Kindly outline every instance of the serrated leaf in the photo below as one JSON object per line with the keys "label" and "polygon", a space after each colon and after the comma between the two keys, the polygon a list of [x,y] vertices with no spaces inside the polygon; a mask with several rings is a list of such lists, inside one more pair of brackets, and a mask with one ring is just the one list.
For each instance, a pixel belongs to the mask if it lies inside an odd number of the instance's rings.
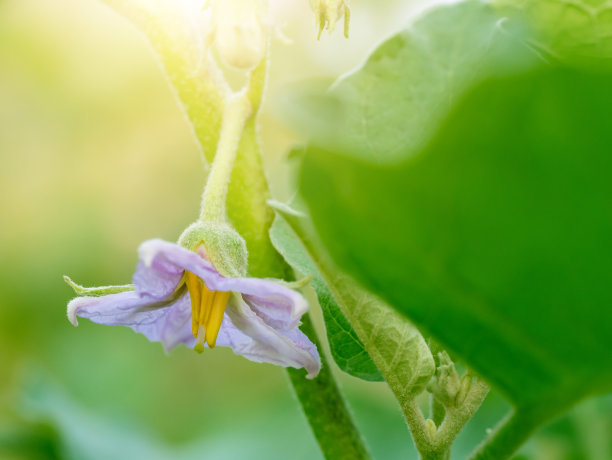
{"label": "serrated leaf", "polygon": [[587,395],[612,389],[612,363],[610,357],[612,320],[609,307],[612,303],[610,259],[612,226],[612,180],[612,132],[609,125],[612,115],[612,75],[565,69],[544,69],[521,76],[494,80],[477,89],[460,104],[427,147],[395,166],[377,166],[320,148],[310,147],[302,170],[303,191],[320,234],[337,262],[366,285],[416,322],[505,393],[521,412],[543,421]]}
{"label": "serrated leaf", "polygon": [[347,276],[342,274],[337,276],[330,282],[334,295],[339,299],[358,335],[363,341],[377,366],[399,401],[404,403],[412,399],[423,391],[434,373],[435,364],[428,346],[417,328],[379,298],[366,291]]}
{"label": "serrated leaf", "polygon": [[[313,284],[323,311],[331,350],[335,360],[344,371],[367,380],[380,380],[380,375],[375,364],[400,401],[404,402],[421,393],[432,376],[435,369],[433,358],[422,336],[414,326],[382,301],[360,287],[348,277],[319,264],[321,271],[313,261],[297,235],[283,217],[277,216],[271,232],[273,242],[290,265],[300,272],[313,275]],[[375,374],[369,370],[369,376],[365,378],[364,370],[374,369]],[[347,352],[351,357],[350,361],[346,359]],[[370,361],[368,353],[375,362]]]}

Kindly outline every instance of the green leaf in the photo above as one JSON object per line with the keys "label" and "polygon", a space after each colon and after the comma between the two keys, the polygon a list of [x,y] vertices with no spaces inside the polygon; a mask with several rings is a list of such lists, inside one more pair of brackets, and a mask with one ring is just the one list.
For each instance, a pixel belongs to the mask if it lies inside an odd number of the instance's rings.
{"label": "green leaf", "polygon": [[384,166],[346,157],[352,152],[334,152],[311,146],[302,169],[302,189],[324,243],[341,266],[418,324],[505,393],[525,419],[541,421],[561,411],[587,395],[612,389],[611,335],[612,273],[609,260],[612,253],[612,182],[609,175],[612,170],[612,94],[611,75],[568,69],[541,69],[524,75],[492,80],[476,89],[458,105],[428,146],[417,153],[408,150],[402,163]]}
{"label": "green leaf", "polygon": [[[382,375],[389,384],[402,406],[421,393],[433,375],[435,368],[433,358],[425,341],[416,328],[383,302],[360,287],[348,277],[329,267],[319,257],[317,265],[296,233],[282,216],[277,215],[271,230],[272,241],[291,266],[301,273],[312,275],[312,283],[322,308],[332,355],[341,369],[350,374],[365,380],[380,380]],[[370,361],[369,352],[374,362]]]}

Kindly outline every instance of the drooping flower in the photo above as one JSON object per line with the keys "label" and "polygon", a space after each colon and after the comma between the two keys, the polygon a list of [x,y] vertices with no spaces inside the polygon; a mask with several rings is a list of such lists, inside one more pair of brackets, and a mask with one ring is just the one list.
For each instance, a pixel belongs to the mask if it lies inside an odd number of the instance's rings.
{"label": "drooping flower", "polygon": [[175,244],[156,239],[143,242],[139,249],[139,263],[133,279],[134,289],[123,287],[110,294],[95,296],[110,291],[102,289],[74,299],[68,304],[67,317],[76,326],[78,317],[87,318],[96,323],[108,325],[123,325],[143,334],[151,341],[160,341],[167,351],[181,343],[202,352],[204,347],[227,346],[252,361],[272,363],[281,366],[307,369],[309,379],[316,376],[320,369],[321,363],[316,347],[298,328],[301,316],[307,311],[308,304],[301,294],[273,280],[222,276],[208,259],[202,248],[195,252]]}

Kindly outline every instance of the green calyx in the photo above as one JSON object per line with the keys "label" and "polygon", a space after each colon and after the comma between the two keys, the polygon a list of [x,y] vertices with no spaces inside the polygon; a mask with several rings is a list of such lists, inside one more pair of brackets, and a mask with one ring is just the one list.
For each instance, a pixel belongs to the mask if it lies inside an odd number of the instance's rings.
{"label": "green calyx", "polygon": [[227,277],[242,277],[246,275],[248,262],[248,255],[244,239],[229,225],[225,223],[213,222],[203,222],[199,221],[192,224],[183,232],[178,241],[178,245],[195,252],[202,247],[205,250],[206,256],[220,274]]}

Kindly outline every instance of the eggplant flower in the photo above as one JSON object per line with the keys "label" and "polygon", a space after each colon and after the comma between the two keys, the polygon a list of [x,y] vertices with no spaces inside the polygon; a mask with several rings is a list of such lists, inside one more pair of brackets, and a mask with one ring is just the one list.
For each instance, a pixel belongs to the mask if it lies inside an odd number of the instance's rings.
{"label": "eggplant flower", "polygon": [[123,325],[143,334],[151,341],[161,342],[167,351],[182,343],[200,352],[206,347],[229,346],[234,352],[256,362],[266,362],[285,367],[303,368],[307,370],[309,379],[315,377],[320,370],[321,362],[316,346],[298,328],[301,316],[307,311],[308,304],[301,294],[273,280],[222,276],[208,259],[202,246],[195,252],[169,242],[155,239],[143,242],[139,248],[139,263],[133,278],[134,287],[88,289],[73,285],[79,294],[88,294],[74,299],[68,304],[67,315],[72,324],[78,326],[77,316],[105,325]]}

